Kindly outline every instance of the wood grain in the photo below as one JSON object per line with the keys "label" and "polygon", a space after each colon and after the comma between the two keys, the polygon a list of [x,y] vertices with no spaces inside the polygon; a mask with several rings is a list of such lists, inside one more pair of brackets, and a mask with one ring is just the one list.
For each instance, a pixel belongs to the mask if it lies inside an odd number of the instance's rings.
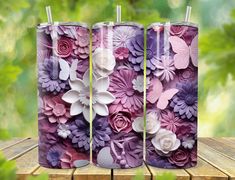
{"label": "wood grain", "polygon": [[151,174],[146,166],[147,165],[143,165],[143,166],[135,168],[127,169],[113,169],[113,180],[132,180],[135,176],[137,172],[143,172],[145,179],[146,180],[151,180]]}
{"label": "wood grain", "polygon": [[76,180],[110,180],[111,176],[111,169],[108,169],[97,167],[94,165],[89,165],[84,167],[78,168],[76,169],[73,175],[73,179]]}
{"label": "wood grain", "polygon": [[11,160],[16,158],[20,156],[29,151],[37,146],[37,140],[32,139],[28,139],[26,140],[25,140],[21,142],[7,148],[3,149],[3,153],[6,158],[6,159]]}
{"label": "wood grain", "polygon": [[27,139],[30,139],[28,138],[12,138],[11,140],[5,141],[0,141],[0,150],[2,150],[9,147],[21,142]]}
{"label": "wood grain", "polygon": [[198,152],[200,157],[204,160],[208,162],[215,167],[221,171],[226,174],[230,177],[230,180],[235,180],[235,162],[231,159],[223,155],[209,146],[199,141],[198,145],[199,147],[199,152]]}
{"label": "wood grain", "polygon": [[197,166],[195,167],[189,168],[185,170],[191,175],[191,179],[194,180],[206,179],[207,180],[227,180],[228,178],[228,176],[211,165],[205,161],[199,158],[198,159]]}

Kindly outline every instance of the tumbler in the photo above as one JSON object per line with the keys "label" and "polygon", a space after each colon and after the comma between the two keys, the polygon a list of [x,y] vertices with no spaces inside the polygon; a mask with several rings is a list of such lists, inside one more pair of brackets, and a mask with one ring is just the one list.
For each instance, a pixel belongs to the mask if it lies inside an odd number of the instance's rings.
{"label": "tumbler", "polygon": [[146,57],[147,57],[146,68],[146,83],[147,81],[146,90],[147,94],[146,99],[146,160],[147,164],[161,168],[187,168],[195,166],[197,162],[197,126],[198,90],[198,66],[197,62],[198,50],[198,27],[191,23],[183,22],[181,23],[164,23],[166,24],[157,23],[150,25],[147,30]]}
{"label": "tumbler", "polygon": [[143,26],[135,23],[116,23],[109,22],[105,23],[98,23],[93,26],[92,31],[92,99],[92,110],[93,114],[92,129],[92,145],[93,163],[98,166],[108,168],[132,168],[142,165],[143,161],[143,131],[144,127],[143,110],[143,82],[144,78],[143,74],[144,64],[144,31]]}
{"label": "tumbler", "polygon": [[39,164],[44,167],[51,168],[71,168],[83,166],[89,164],[89,151],[90,147],[89,140],[90,136],[89,129],[89,59],[89,30],[87,25],[78,23],[46,23],[38,25],[37,30],[37,54],[38,76],[38,118],[39,140]]}

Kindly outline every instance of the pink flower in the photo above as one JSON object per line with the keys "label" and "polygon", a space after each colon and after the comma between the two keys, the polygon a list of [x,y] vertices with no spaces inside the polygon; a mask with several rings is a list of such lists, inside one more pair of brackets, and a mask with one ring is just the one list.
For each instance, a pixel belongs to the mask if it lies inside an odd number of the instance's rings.
{"label": "pink flower", "polygon": [[48,118],[49,122],[54,123],[56,122],[61,123],[66,123],[69,118],[71,117],[69,113],[69,108],[67,107],[66,106],[65,102],[62,101],[61,96],[62,95],[57,95],[59,96],[50,97],[48,96],[44,96],[43,99],[44,106],[43,107],[43,112]]}
{"label": "pink flower", "polygon": [[123,131],[127,133],[131,131],[132,129],[132,123],[131,114],[129,112],[119,111],[121,112],[117,112],[111,115],[109,119],[109,123],[112,128],[113,128],[114,132],[120,133],[119,132]]}
{"label": "pink flower", "polygon": [[183,149],[179,149],[176,151],[174,151],[168,159],[170,163],[175,164],[177,166],[182,167],[186,165],[190,160],[190,155],[188,151]]}
{"label": "pink flower", "polygon": [[129,49],[124,47],[120,47],[116,49],[114,53],[115,58],[118,60],[124,60],[128,58],[129,56]]}
{"label": "pink flower", "polygon": [[141,93],[133,89],[133,85],[132,83],[133,79],[136,79],[137,75],[135,71],[131,69],[118,69],[120,70],[115,71],[110,78],[110,83],[109,90],[116,98],[114,102],[110,105],[109,109],[110,113],[113,113],[121,111],[127,111],[132,113],[136,113],[140,112],[143,107],[143,93]]}
{"label": "pink flower", "polygon": [[170,28],[170,33],[171,35],[181,37],[184,33],[185,32],[187,31],[188,27],[186,26],[176,25],[172,25]]}
{"label": "pink flower", "polygon": [[176,132],[178,127],[180,127],[183,122],[179,117],[175,116],[176,115],[172,112],[168,110],[164,110],[166,111],[163,111],[162,110],[160,119],[161,123],[161,127],[171,131],[175,133]]}
{"label": "pink flower", "polygon": [[56,52],[58,55],[59,56],[63,58],[67,57],[71,55],[73,49],[72,44],[72,40],[70,38],[64,37],[62,37],[58,40],[57,45]]}

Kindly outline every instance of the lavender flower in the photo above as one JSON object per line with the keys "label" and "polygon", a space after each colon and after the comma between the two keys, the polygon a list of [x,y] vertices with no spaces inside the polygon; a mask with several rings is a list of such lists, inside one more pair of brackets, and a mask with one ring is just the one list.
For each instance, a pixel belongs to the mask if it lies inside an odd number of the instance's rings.
{"label": "lavender flower", "polygon": [[59,145],[54,145],[56,146],[51,147],[48,152],[47,155],[47,160],[49,164],[53,167],[59,168],[60,166],[61,159],[60,161],[60,159],[64,152],[63,148]]}

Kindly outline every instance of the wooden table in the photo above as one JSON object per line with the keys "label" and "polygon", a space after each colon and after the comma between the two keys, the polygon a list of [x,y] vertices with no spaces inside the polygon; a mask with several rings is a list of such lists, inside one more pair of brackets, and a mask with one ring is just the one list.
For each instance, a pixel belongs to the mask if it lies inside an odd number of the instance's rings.
{"label": "wooden table", "polygon": [[29,138],[21,139],[23,138],[15,138],[9,141],[0,141],[0,149],[8,160],[15,160],[17,167],[17,177],[21,180],[26,179],[28,175],[37,175],[44,172],[49,174],[49,178],[54,180],[70,180],[68,179],[80,180],[131,180],[135,175],[137,171],[143,171],[146,180],[156,179],[152,177],[167,171],[174,172],[178,180],[187,180],[191,179],[195,180],[199,180],[203,179],[208,180],[215,180],[219,179],[223,180],[227,179],[231,180],[235,180],[235,137],[233,138],[200,138],[198,145],[199,153],[198,164],[196,167],[187,169],[167,170],[144,165],[144,166],[138,168],[122,170],[112,170],[101,168],[96,167],[91,165],[81,168],[73,169],[50,169],[44,168],[39,166],[38,162],[37,141],[33,139]]}

